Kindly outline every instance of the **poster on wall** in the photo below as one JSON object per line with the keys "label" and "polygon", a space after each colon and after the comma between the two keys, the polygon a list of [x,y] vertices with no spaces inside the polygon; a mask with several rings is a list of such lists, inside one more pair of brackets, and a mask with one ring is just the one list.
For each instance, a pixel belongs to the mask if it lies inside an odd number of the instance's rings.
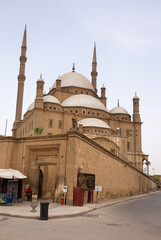
{"label": "poster on wall", "polygon": [[84,190],[85,191],[91,191],[95,190],[95,174],[82,173],[78,173],[77,184],[78,187],[82,187]]}
{"label": "poster on wall", "polygon": [[7,197],[7,195],[5,194],[0,194],[0,204],[2,204],[6,203]]}

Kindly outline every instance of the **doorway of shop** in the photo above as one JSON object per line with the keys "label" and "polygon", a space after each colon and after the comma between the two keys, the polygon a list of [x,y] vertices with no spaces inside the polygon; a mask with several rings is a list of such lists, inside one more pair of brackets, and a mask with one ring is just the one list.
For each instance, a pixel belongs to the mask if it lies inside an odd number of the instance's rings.
{"label": "doorway of shop", "polygon": [[88,191],[88,203],[93,203],[93,191]]}

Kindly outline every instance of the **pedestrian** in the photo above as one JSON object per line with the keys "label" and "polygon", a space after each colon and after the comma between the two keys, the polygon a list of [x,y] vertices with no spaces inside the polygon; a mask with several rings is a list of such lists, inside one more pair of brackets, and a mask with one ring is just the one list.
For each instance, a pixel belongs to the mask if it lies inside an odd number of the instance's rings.
{"label": "pedestrian", "polygon": [[32,196],[32,190],[30,186],[28,186],[27,190],[26,188],[26,193],[28,201],[30,201]]}

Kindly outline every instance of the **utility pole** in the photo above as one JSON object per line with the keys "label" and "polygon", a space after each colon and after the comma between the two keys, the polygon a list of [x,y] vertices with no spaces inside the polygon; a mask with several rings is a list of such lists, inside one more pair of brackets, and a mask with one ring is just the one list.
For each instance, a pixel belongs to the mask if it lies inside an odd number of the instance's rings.
{"label": "utility pole", "polygon": [[8,119],[6,119],[5,130],[5,137],[7,133],[7,127]]}
{"label": "utility pole", "polygon": [[154,168],[152,168],[153,172],[153,177],[154,175]]}

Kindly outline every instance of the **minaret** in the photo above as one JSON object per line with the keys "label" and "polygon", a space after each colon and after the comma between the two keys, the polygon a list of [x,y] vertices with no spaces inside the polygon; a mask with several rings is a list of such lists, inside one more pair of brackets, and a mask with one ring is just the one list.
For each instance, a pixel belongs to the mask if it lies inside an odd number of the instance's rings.
{"label": "minaret", "polygon": [[13,136],[16,136],[16,131],[15,131],[17,127],[21,120],[22,114],[23,97],[24,87],[24,82],[26,77],[25,76],[25,64],[27,60],[26,55],[27,46],[26,41],[26,25],[25,28],[23,38],[21,49],[21,55],[19,59],[20,61],[20,65],[18,79],[18,85],[17,96],[17,100],[16,111],[15,120],[12,131],[13,131]]}
{"label": "minaret", "polygon": [[44,84],[44,80],[42,78],[42,74],[41,74],[39,79],[37,81],[36,97],[35,102],[35,108],[38,108],[43,109],[43,96]]}
{"label": "minaret", "polygon": [[94,44],[93,59],[92,66],[92,70],[91,74],[92,78],[92,84],[95,91],[97,94],[97,75],[98,75],[97,71],[97,67],[96,52],[96,44]]}
{"label": "minaret", "polygon": [[139,110],[139,100],[140,100],[135,91],[135,96],[133,98],[133,121],[136,122],[141,122]]}
{"label": "minaret", "polygon": [[135,96],[133,98],[133,114],[134,130],[134,149],[133,147],[134,153],[134,161],[136,168],[137,168],[142,171],[143,169],[142,155],[142,150],[141,133],[141,125],[142,123],[140,118],[139,107],[139,100],[140,100],[135,91]]}
{"label": "minaret", "polygon": [[107,101],[106,94],[106,89],[104,85],[103,85],[101,89],[101,100],[102,102],[105,106],[106,108],[106,99]]}
{"label": "minaret", "polygon": [[56,81],[56,89],[59,90],[61,89],[61,81],[63,80],[60,79],[60,75],[58,75],[58,79]]}

